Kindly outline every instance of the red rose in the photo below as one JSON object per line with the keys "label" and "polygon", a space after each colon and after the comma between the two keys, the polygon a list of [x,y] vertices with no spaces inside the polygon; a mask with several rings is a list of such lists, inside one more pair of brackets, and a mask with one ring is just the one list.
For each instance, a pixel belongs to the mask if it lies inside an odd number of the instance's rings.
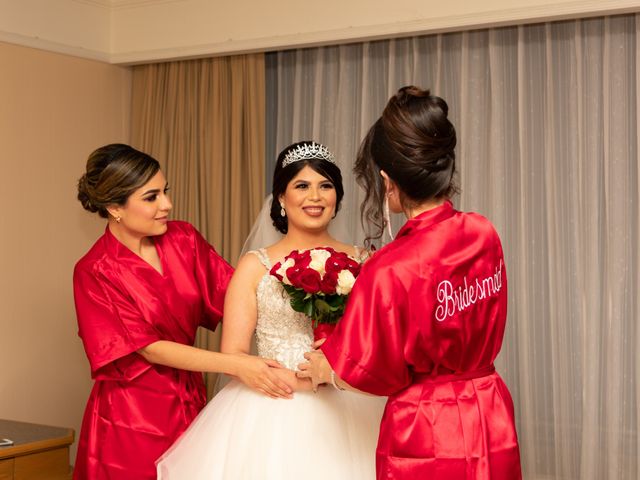
{"label": "red rose", "polygon": [[321,289],[321,278],[320,274],[316,271],[312,269],[305,269],[300,272],[295,283],[289,275],[290,268],[287,272],[287,275],[292,282],[295,287],[302,288],[305,292],[310,293],[318,293]]}
{"label": "red rose", "polygon": [[277,273],[281,266],[281,262],[277,262],[272,268],[271,267],[270,274],[278,279],[278,281],[282,282],[283,278],[282,275],[281,275]]}
{"label": "red rose", "polygon": [[305,270],[293,265],[295,266],[293,266],[286,270],[286,275],[289,280],[292,286],[299,287],[299,278],[300,274]]}
{"label": "red rose", "polygon": [[311,259],[311,255],[309,250],[305,250],[301,252],[295,250],[285,257],[285,260],[290,258],[293,259],[296,265],[300,264],[306,266],[310,263]]}
{"label": "red rose", "polygon": [[350,258],[348,263],[347,265],[347,269],[355,276],[353,277],[357,277],[359,273],[361,268],[361,264],[354,260]]}
{"label": "red rose", "polygon": [[338,273],[346,268],[349,262],[349,257],[345,254],[340,255],[338,253],[331,256],[326,262],[325,268],[327,272],[333,272]]}
{"label": "red rose", "polygon": [[347,269],[355,276],[357,276],[359,272],[360,268],[360,264],[355,260],[343,252],[336,252],[326,261],[326,270],[337,273],[337,274],[341,271]]}
{"label": "red rose", "polygon": [[338,273],[331,271],[327,271],[322,279],[321,284],[321,291],[326,294],[332,294],[336,293],[336,290],[338,278]]}

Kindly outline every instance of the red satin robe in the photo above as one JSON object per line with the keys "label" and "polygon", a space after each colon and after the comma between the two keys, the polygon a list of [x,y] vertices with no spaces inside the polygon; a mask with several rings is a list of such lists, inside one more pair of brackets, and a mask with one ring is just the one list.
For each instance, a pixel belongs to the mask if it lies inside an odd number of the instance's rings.
{"label": "red satin robe", "polygon": [[149,363],[135,351],[158,340],[167,340],[189,345],[193,344],[198,325],[214,330],[222,316],[224,296],[233,270],[189,223],[169,222],[166,234],[153,238],[164,270],[161,274],[117,240],[107,228],[105,233],[76,265],[74,273],[74,292],[79,330],[95,382],[85,410],[73,479],[101,480],[156,479],[155,461],[189,425],[205,404],[206,394],[201,373],[186,371]]}
{"label": "red satin robe", "polygon": [[513,403],[506,386],[492,365],[500,350],[506,321],[507,285],[501,242],[492,225],[483,216],[455,211],[449,201],[441,206],[421,214],[405,224],[394,241],[378,251],[363,267],[350,296],[345,314],[334,332],[321,348],[339,377],[360,390],[389,397],[382,421],[377,450],[377,479],[427,479],[431,480],[476,479],[512,480],[521,478],[519,450],[514,421]]}

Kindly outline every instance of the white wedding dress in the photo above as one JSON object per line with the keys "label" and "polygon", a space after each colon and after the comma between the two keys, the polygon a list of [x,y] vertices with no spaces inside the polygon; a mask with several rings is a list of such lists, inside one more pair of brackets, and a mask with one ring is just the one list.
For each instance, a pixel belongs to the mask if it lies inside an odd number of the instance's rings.
{"label": "white wedding dress", "polygon": [[[293,399],[272,399],[254,392],[240,382],[233,380],[212,399],[187,430],[157,462],[158,479],[163,480],[358,480],[375,479],[375,452],[380,422],[386,399],[337,390],[330,386],[322,386],[318,392],[296,392]],[[259,356],[273,358],[294,371],[304,360],[303,354],[312,349],[313,335],[310,319],[291,308],[288,296],[277,279],[267,272],[260,281],[257,290],[258,319],[255,333]],[[264,249],[254,252],[268,270],[272,267]]]}

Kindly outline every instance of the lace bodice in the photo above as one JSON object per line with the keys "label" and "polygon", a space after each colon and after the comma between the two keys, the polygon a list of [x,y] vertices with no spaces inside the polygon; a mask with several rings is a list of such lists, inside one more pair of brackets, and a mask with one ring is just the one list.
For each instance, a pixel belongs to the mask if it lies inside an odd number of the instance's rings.
{"label": "lace bodice", "polygon": [[[294,311],[290,304],[290,298],[278,280],[269,273],[272,266],[265,248],[248,252],[256,255],[267,270],[257,286],[257,309],[256,342],[259,356],[276,360],[289,369],[296,370],[298,365],[304,362],[304,353],[312,350],[313,340],[313,330],[311,320],[304,314]],[[369,256],[367,251],[356,246],[356,260],[362,264]]]}
{"label": "lace bodice", "polygon": [[295,370],[298,364],[304,362],[304,353],[312,350],[313,338],[313,331],[310,319],[302,313],[296,312],[291,308],[288,295],[278,280],[268,272],[272,266],[265,249],[250,252],[257,255],[267,270],[257,286],[257,309],[256,342],[259,356],[274,359],[278,361],[287,368]]}

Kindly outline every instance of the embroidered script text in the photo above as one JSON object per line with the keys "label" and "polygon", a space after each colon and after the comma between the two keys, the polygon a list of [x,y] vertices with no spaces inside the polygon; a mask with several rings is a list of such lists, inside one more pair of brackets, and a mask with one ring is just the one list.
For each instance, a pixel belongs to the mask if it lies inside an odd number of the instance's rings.
{"label": "embroidered script text", "polygon": [[465,275],[463,280],[463,284],[454,288],[451,282],[447,280],[442,281],[438,284],[437,293],[438,306],[435,315],[437,321],[441,322],[452,316],[457,312],[461,312],[473,305],[477,302],[489,297],[495,295],[501,290],[502,284],[502,271],[503,263],[500,259],[500,264],[495,270],[494,274],[482,279],[477,278],[469,284]]}

